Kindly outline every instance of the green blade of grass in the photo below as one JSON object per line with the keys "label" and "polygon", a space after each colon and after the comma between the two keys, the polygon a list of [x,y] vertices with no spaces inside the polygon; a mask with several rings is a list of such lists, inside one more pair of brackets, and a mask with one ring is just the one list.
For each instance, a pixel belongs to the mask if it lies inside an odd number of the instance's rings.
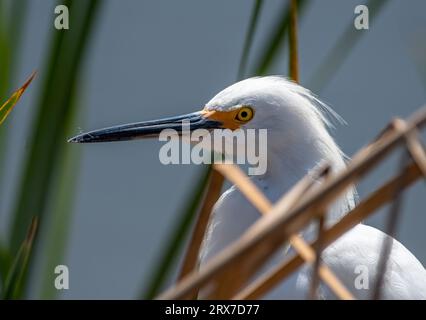
{"label": "green blade of grass", "polygon": [[[69,30],[57,30],[52,28],[52,34],[49,51],[47,55],[44,78],[40,96],[36,107],[35,115],[30,136],[30,142],[23,168],[14,208],[12,220],[10,242],[12,253],[17,251],[24,235],[25,228],[29,223],[32,214],[36,212],[40,219],[40,227],[42,231],[49,223],[48,209],[54,207],[52,193],[53,187],[61,184],[56,180],[62,178],[58,173],[60,162],[64,160],[63,154],[68,146],[66,142],[67,132],[67,125],[74,114],[74,106],[71,102],[76,90],[84,56],[89,44],[88,40],[100,9],[101,1],[97,0],[88,1],[84,0],[66,0],[57,2],[68,6],[71,24]],[[43,244],[55,242],[61,245],[61,249],[55,248],[56,253],[64,249],[64,240],[60,237],[65,237],[67,233],[61,233],[57,231],[50,231],[55,237],[47,238]],[[36,240],[36,253],[43,251],[40,243]],[[33,264],[31,260],[29,272],[31,272]],[[65,228],[66,220],[63,225],[56,228]],[[53,270],[46,270],[47,273]]]}
{"label": "green blade of grass", "polygon": [[5,2],[0,0],[0,99],[4,99],[3,98],[6,94],[6,93],[9,88],[10,68],[10,61],[11,51],[8,33],[9,30],[6,17],[7,13],[5,9]]}
{"label": "green blade of grass", "polygon": [[69,7],[70,19],[73,23],[71,28],[65,31],[53,29],[53,39],[51,43],[50,53],[47,60],[46,72],[40,100],[36,108],[36,116],[30,136],[31,141],[27,157],[24,166],[23,174],[16,202],[13,218],[11,241],[12,250],[16,251],[23,237],[33,212],[39,213],[41,224],[48,199],[48,192],[60,155],[66,145],[65,134],[65,124],[68,118],[72,115],[71,94],[76,86],[78,75],[92,25],[95,20],[95,14],[98,10],[99,0],[88,1],[82,0],[60,1]]}
{"label": "green blade of grass", "polygon": [[[5,8],[5,2],[0,0],[0,99],[2,102],[5,98],[9,89],[10,79],[10,56],[11,56],[8,33],[7,23]],[[6,147],[7,131],[7,125],[2,125],[4,126],[0,126],[0,177],[2,177],[1,173],[4,169],[4,156]],[[0,189],[2,184],[0,179]]]}
{"label": "green blade of grass", "polygon": [[[27,13],[28,0],[14,0],[11,4],[11,9],[6,12],[6,1],[0,0],[0,99],[6,97],[6,93],[10,88],[10,84],[14,82],[15,74],[17,69],[18,57],[17,53],[21,42],[22,31],[26,22],[25,18]],[[8,130],[9,124],[5,122],[0,128],[0,194],[3,186],[2,172],[5,170],[5,157],[7,146]]]}
{"label": "green blade of grass", "polygon": [[[9,30],[9,34],[13,35],[13,41],[10,41],[10,46],[13,58],[15,55],[15,53],[18,53],[20,48],[22,35],[23,35],[23,30],[25,26],[26,18],[28,14],[29,0],[13,0],[11,4],[10,13]],[[14,73],[17,68],[17,64],[18,60],[16,59],[11,59],[11,71]]]}
{"label": "green blade of grass", "polygon": [[178,222],[166,244],[165,249],[161,251],[162,253],[158,262],[153,270],[155,270],[150,282],[145,291],[141,296],[142,299],[153,299],[159,292],[172,271],[172,268],[183,246],[185,240],[189,231],[204,193],[205,187],[207,184],[210,171],[210,166],[201,172],[196,187],[194,188],[195,194],[190,195],[191,200],[187,202],[188,204],[184,209],[178,220]]}
{"label": "green blade of grass", "polygon": [[22,290],[23,283],[26,276],[29,261],[33,245],[37,230],[38,221],[36,217],[34,217],[31,222],[26,236],[23,243],[18,251],[14,260],[8,272],[7,278],[3,289],[2,294],[3,299],[15,299],[20,297],[20,293]]}
{"label": "green blade of grass", "polygon": [[[352,50],[360,39],[368,30],[359,30],[355,29],[352,18],[345,30],[339,38],[324,60],[313,74],[313,76],[308,83],[307,87],[317,92],[321,92],[330,81],[342,65],[344,61],[348,58]],[[369,9],[369,16],[370,26],[389,1],[387,0],[371,0],[366,4]]]}
{"label": "green blade of grass", "polygon": [[[9,99],[5,103],[0,106],[0,130],[4,127],[2,124],[15,106],[33,79],[36,73],[33,73],[21,87],[15,91]],[[0,131],[0,146],[5,150],[5,145],[6,131]],[[0,159],[1,169],[4,165],[3,161],[4,163],[3,151],[0,154]],[[2,270],[0,267],[0,273]]]}
{"label": "green blade of grass", "polygon": [[258,19],[260,15],[263,4],[263,0],[255,0],[251,15],[249,26],[246,35],[243,47],[242,55],[241,55],[237,78],[240,81],[245,75],[249,54],[253,41],[257,25]]}
{"label": "green blade of grass", "polygon": [[0,292],[2,292],[2,288],[3,288],[6,281],[7,273],[12,263],[12,258],[6,245],[2,243],[0,243]]}
{"label": "green blade of grass", "polygon": [[[41,270],[41,280],[40,299],[53,299],[57,298],[59,292],[54,286],[54,280],[56,276],[54,270],[57,265],[64,264],[65,253],[69,232],[69,227],[71,223],[73,206],[77,180],[77,174],[81,152],[82,149],[75,145],[67,145],[61,154],[58,162],[57,177],[53,182],[50,206],[46,212],[45,223],[42,229],[46,242],[40,255],[42,263]],[[80,104],[73,98],[72,104],[75,104],[73,110],[75,114],[66,125],[67,129],[67,137],[72,136],[78,116]]]}
{"label": "green blade of grass", "polygon": [[[290,24],[290,13],[289,6],[286,4],[275,23],[272,32],[269,33],[269,36],[266,40],[259,58],[257,60],[257,64],[255,62],[254,75],[265,75],[268,71],[277,57],[280,50],[285,43],[285,36]],[[298,8],[299,14],[302,18],[302,13],[306,7],[307,1],[305,0],[299,0],[298,3]]]}

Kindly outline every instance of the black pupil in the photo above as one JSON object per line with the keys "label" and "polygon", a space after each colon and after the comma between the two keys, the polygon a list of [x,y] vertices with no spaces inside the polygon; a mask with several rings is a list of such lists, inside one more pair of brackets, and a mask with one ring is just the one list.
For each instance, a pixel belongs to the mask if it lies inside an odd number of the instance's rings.
{"label": "black pupil", "polygon": [[246,118],[248,115],[247,111],[242,111],[241,113],[241,117],[244,118]]}

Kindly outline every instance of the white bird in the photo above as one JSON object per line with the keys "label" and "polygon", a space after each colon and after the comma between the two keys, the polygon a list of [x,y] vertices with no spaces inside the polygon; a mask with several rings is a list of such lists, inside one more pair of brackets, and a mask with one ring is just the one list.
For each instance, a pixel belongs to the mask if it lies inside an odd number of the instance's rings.
{"label": "white bird", "polygon": [[[181,133],[181,121],[187,119],[191,125],[191,130],[202,128],[210,129],[227,128],[234,130],[259,129],[268,129],[267,159],[267,172],[250,178],[261,189],[271,202],[275,202],[298,181],[323,161],[329,162],[333,171],[342,170],[345,166],[345,156],[329,133],[328,129],[330,125],[329,116],[338,117],[330,108],[320,101],[308,90],[280,76],[267,76],[247,79],[236,83],[223,90],[207,103],[202,111],[182,116],[118,126],[94,131],[78,135],[69,141],[82,143],[125,140],[157,136],[164,128],[172,128]],[[357,299],[370,299],[378,275],[377,270],[383,239],[386,235],[378,229],[363,224],[359,224],[325,249],[322,255],[323,261],[337,276]],[[233,186],[224,192],[214,207],[209,229],[203,245],[201,260],[202,265],[239,237],[260,217],[259,213],[239,191]],[[381,299],[426,299],[426,272],[423,266],[414,255],[394,238],[392,248],[388,260],[387,271],[383,278],[381,293]],[[270,293],[266,298],[277,299],[304,299],[308,296],[311,272],[308,267],[304,267]],[[351,189],[329,209],[327,223],[334,223],[343,217],[354,205],[356,196],[355,189]],[[320,286],[320,294],[322,298],[333,300],[334,296],[326,287]],[[315,239],[316,234],[312,228],[308,228],[300,234],[307,240]],[[362,288],[356,283],[361,271],[366,272]],[[273,264],[283,257],[283,253],[274,258]],[[248,109],[253,112],[244,113],[243,119],[239,116]],[[229,140],[225,141],[231,144],[236,142]]]}

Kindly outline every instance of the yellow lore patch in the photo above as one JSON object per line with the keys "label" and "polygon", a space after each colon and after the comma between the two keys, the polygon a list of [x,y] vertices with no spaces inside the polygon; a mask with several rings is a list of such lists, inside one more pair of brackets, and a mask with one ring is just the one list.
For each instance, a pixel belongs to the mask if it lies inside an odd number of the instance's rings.
{"label": "yellow lore patch", "polygon": [[254,111],[251,107],[247,106],[240,106],[242,107],[227,111],[209,110],[203,109],[202,112],[203,116],[209,119],[218,121],[222,123],[223,127],[227,129],[234,130],[238,129],[241,125],[246,123],[251,120],[254,116]]}

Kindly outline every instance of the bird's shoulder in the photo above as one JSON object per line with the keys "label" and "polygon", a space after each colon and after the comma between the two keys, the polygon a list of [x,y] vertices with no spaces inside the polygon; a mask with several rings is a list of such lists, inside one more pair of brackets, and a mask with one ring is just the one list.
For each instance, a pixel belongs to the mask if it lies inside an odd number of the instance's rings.
{"label": "bird's shoulder", "polygon": [[[370,284],[370,288],[373,286],[378,275],[377,268],[380,258],[383,240],[389,237],[388,235],[378,229],[365,225],[361,224],[356,226],[327,248],[324,253],[324,259],[327,264],[339,274],[344,279],[351,279],[347,285],[354,287],[355,280],[364,270],[368,273],[368,277]],[[415,256],[401,243],[397,240],[393,238],[392,249],[388,259],[388,267],[383,282],[383,296],[389,298],[411,299],[426,298],[426,271],[423,266]]]}
{"label": "bird's shoulder", "polygon": [[[257,209],[253,206],[235,185],[233,185],[223,193],[219,198],[215,204],[213,208],[213,212],[220,212],[225,211],[227,212],[236,210],[240,210],[240,212],[244,212],[248,210],[250,211],[254,210],[257,212],[257,216],[261,216]],[[266,196],[268,195],[264,186],[254,181],[257,186]]]}

